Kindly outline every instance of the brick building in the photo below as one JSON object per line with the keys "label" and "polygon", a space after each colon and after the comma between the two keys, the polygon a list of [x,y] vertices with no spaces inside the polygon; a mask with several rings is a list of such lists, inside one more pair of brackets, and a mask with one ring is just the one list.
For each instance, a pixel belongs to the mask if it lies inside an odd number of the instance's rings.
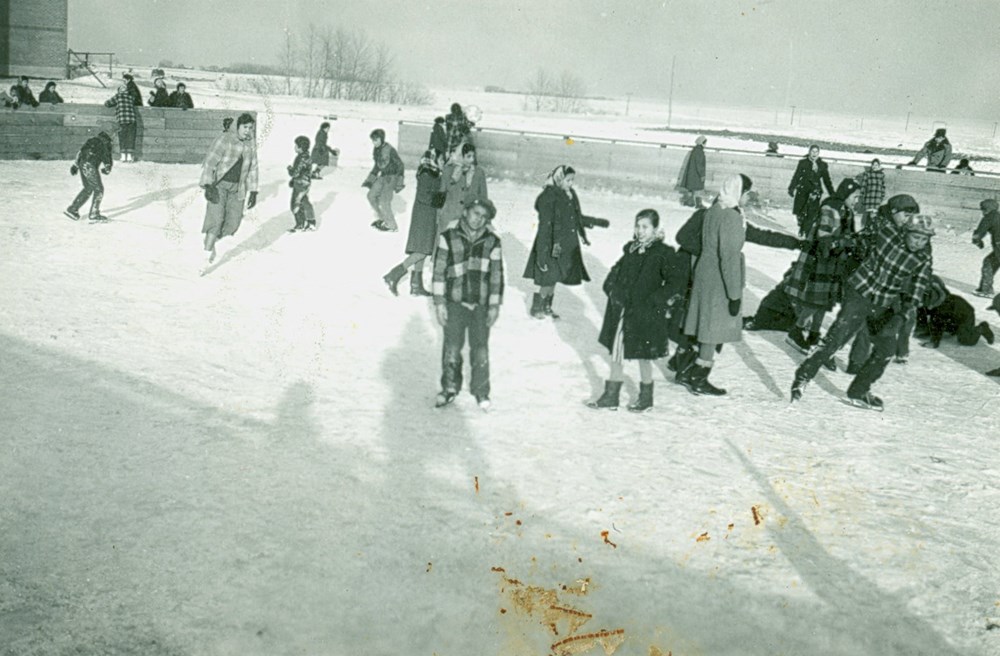
{"label": "brick building", "polygon": [[12,77],[22,75],[37,78],[62,78],[66,77],[67,46],[68,0],[0,0],[0,77]]}

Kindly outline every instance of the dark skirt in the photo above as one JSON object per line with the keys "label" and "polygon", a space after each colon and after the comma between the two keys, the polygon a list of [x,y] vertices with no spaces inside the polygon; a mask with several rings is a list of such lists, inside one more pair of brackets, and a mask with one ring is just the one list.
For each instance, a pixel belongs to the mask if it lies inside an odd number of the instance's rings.
{"label": "dark skirt", "polygon": [[410,254],[417,253],[429,256],[433,253],[437,236],[437,210],[427,203],[414,202],[405,253]]}

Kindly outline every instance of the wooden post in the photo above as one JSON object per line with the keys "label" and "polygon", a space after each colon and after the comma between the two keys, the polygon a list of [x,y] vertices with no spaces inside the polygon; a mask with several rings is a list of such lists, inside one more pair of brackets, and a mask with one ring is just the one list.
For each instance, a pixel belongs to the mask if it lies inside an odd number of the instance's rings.
{"label": "wooden post", "polygon": [[674,84],[674,76],[676,60],[676,55],[673,55],[672,62],[670,80],[670,88],[668,102],[668,123],[667,128],[671,127],[672,115],[672,103]]}

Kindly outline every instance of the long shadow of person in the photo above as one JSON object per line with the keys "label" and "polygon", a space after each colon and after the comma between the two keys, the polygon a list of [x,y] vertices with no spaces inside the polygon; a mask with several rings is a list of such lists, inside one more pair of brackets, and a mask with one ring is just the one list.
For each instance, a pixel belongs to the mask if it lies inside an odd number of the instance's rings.
{"label": "long shadow of person", "polygon": [[869,648],[864,653],[879,654],[957,654],[954,648],[923,621],[908,611],[905,601],[884,591],[827,551],[801,518],[772,487],[768,479],[750,460],[743,451],[727,439],[726,443],[768,501],[788,522],[776,529],[768,525],[768,533],[811,591],[837,612],[828,621],[841,624],[845,632],[851,633]]}
{"label": "long shadow of person", "polygon": [[106,215],[111,218],[127,214],[136,211],[156,202],[166,202],[172,199],[181,193],[197,187],[197,182],[196,182],[169,188],[164,187],[141,195],[133,198],[128,204],[108,211]]}
{"label": "long shadow of person", "polygon": [[[556,297],[557,305],[556,309],[562,317],[554,322],[559,339],[573,348],[580,359],[591,385],[591,398],[597,397],[603,390],[605,375],[597,371],[593,361],[595,355],[601,354],[605,350],[597,341],[599,328],[584,315],[585,305],[576,293],[557,285]],[[524,311],[527,315],[527,300],[536,291],[536,287],[532,281],[522,276],[529,251],[513,233],[507,232],[501,236],[504,252],[506,281],[524,294]],[[599,285],[596,279],[602,280],[606,272],[601,265],[600,273],[590,270],[591,282],[582,283],[585,288]],[[635,394],[634,382],[629,381],[630,388],[629,393]]]}

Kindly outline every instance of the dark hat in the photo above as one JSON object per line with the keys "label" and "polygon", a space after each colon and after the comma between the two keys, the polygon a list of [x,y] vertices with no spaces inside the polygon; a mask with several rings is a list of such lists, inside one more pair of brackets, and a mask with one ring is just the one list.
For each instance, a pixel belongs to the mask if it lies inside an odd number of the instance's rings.
{"label": "dark hat", "polygon": [[946,137],[946,129],[944,128],[937,128],[934,135],[935,138],[940,137]]}
{"label": "dark hat", "polygon": [[487,210],[487,216],[488,220],[492,220],[496,214],[496,208],[492,201],[488,199],[475,198],[465,203],[465,208],[469,209],[476,206],[480,206]]}
{"label": "dark hat", "polygon": [[131,81],[132,80],[134,80],[134,76],[131,74],[127,72],[123,74],[123,79]]}
{"label": "dark hat", "polygon": [[747,193],[752,189],[753,183],[751,179],[747,176],[741,173],[740,175],[741,181],[741,195]]}
{"label": "dark hat", "polygon": [[835,196],[843,200],[848,198],[851,194],[860,189],[860,185],[852,178],[845,178],[839,183]]}
{"label": "dark hat", "polygon": [[995,199],[986,199],[980,202],[980,209],[985,212],[989,212],[998,211],[1000,208],[1000,203]]}
{"label": "dark hat", "polygon": [[903,211],[915,213],[919,213],[920,209],[919,205],[913,197],[907,194],[899,194],[890,198],[887,202],[887,206],[892,213]]}
{"label": "dark hat", "polygon": [[908,221],[903,225],[903,229],[908,233],[918,233],[930,237],[935,235],[935,231],[932,225],[932,216],[925,214],[918,214],[913,216],[909,217]]}

